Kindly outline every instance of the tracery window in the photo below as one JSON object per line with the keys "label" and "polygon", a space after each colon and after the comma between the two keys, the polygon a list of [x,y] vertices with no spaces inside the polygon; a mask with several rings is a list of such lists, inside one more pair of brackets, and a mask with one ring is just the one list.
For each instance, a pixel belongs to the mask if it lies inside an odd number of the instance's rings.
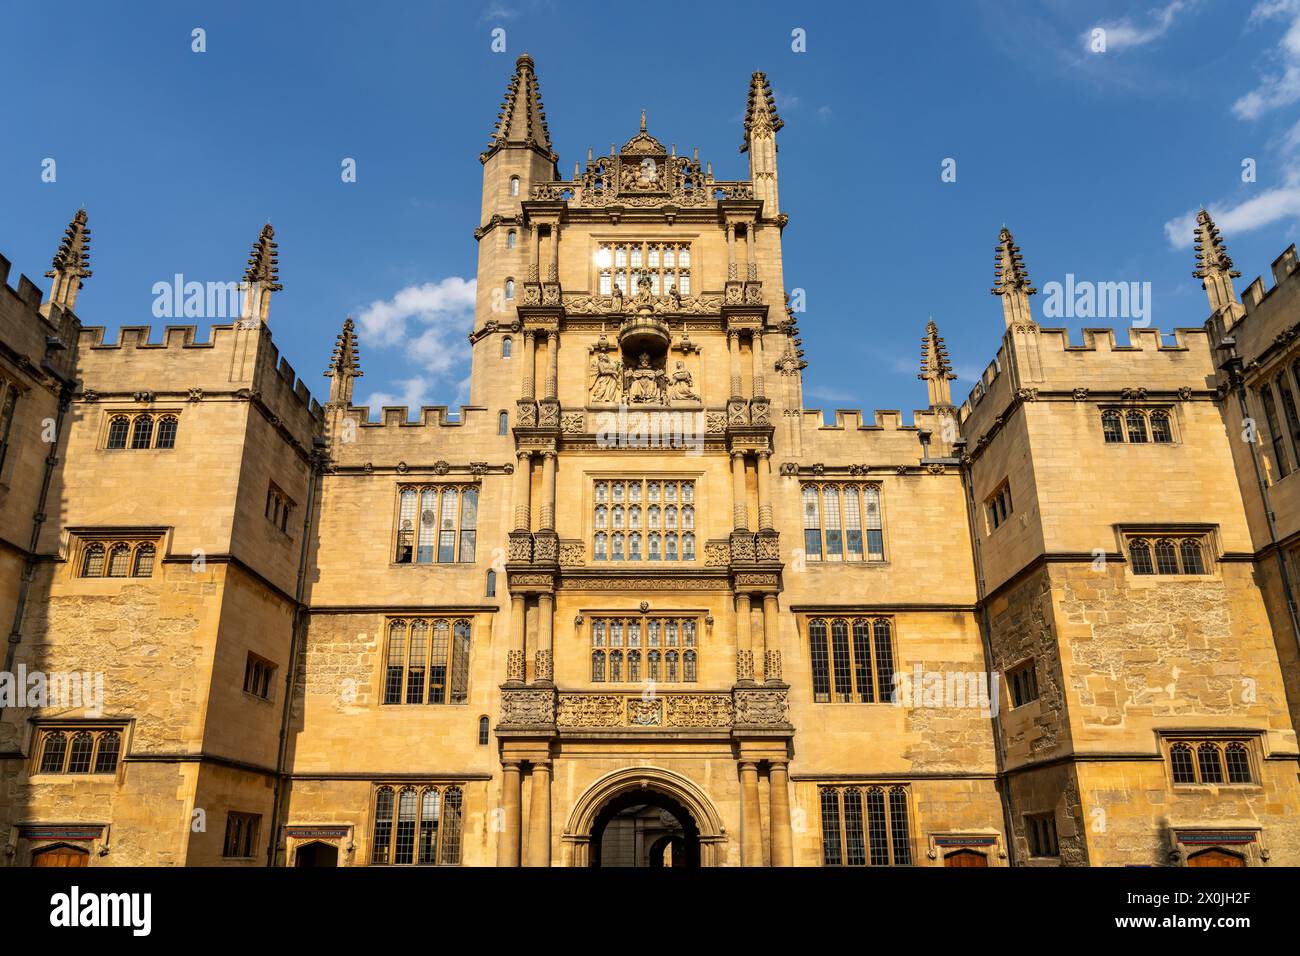
{"label": "tracery window", "polygon": [[370,863],[374,864],[397,865],[458,865],[461,861],[461,841],[463,817],[463,791],[459,785],[438,786],[382,785],[375,790],[373,838]]}
{"label": "tracery window", "polygon": [[1207,785],[1249,785],[1256,782],[1248,743],[1244,741],[1200,740],[1179,740],[1170,746],[1169,751],[1172,778],[1174,783],[1180,785],[1202,784]]}
{"label": "tracery window", "polygon": [[804,550],[806,559],[818,561],[884,561],[884,555],[879,486],[874,484],[846,483],[804,484],[801,491],[804,522]]}
{"label": "tracery window", "polygon": [[1271,443],[1274,464],[1277,470],[1279,478],[1288,476],[1292,469],[1285,445],[1285,438],[1277,411],[1272,389],[1266,382],[1260,392]]}
{"label": "tracery window", "polygon": [[166,450],[174,448],[178,429],[178,415],[171,413],[158,414],[152,413],[123,413],[111,414],[105,436],[105,448],[112,450],[145,450],[149,449]]}
{"label": "tracery window", "polygon": [[97,538],[84,541],[78,567],[78,576],[83,578],[120,577],[148,578],[152,576],[156,559],[156,540]]}
{"label": "tracery window", "polygon": [[621,617],[593,617],[590,622],[591,672],[593,682],[638,682],[642,680],[690,683],[696,682],[698,671],[698,619],[693,617],[629,615]]}
{"label": "tracery window", "polygon": [[1169,444],[1175,442],[1170,410],[1166,408],[1142,408],[1126,407],[1122,409],[1106,408],[1101,411],[1101,419],[1104,442],[1109,444],[1126,443],[1142,444],[1146,443]]}
{"label": "tracery window", "polygon": [[0,378],[0,471],[2,471],[8,452],[15,410],[19,394],[18,385]]}
{"label": "tracery window", "polygon": [[985,508],[988,521],[988,529],[990,533],[1005,523],[1014,509],[1008,480],[1004,480],[998,489],[985,502]]}
{"label": "tracery window", "polygon": [[469,657],[471,645],[471,622],[467,619],[417,617],[388,620],[383,704],[464,704],[468,697]]}
{"label": "tracery window", "polygon": [[41,730],[35,750],[38,755],[38,774],[111,774],[116,772],[120,753],[122,731],[120,727],[108,729],[93,726],[48,728]]}
{"label": "tracery window", "polygon": [[290,515],[294,508],[294,502],[275,484],[271,483],[268,488],[264,517],[282,532],[288,534]]}
{"label": "tracery window", "polygon": [[593,507],[593,560],[598,560],[694,561],[696,556],[694,480],[636,478],[632,479],[599,479],[594,484]]}
{"label": "tracery window", "polygon": [[255,856],[258,844],[261,815],[231,811],[227,815],[226,828],[223,843],[223,858],[251,858]]}
{"label": "tracery window", "polygon": [[1129,537],[1128,546],[1131,570],[1134,575],[1203,575],[1209,573],[1205,552],[1207,540],[1204,534],[1185,535],[1137,535]]}
{"label": "tracery window", "polygon": [[395,563],[470,563],[475,560],[477,515],[479,490],[477,485],[403,486],[399,491],[398,524]]}
{"label": "tracery window", "polygon": [[807,624],[810,649],[814,702],[857,703],[889,703],[893,700],[895,665],[892,619],[885,617],[814,617]]}
{"label": "tracery window", "polygon": [[617,284],[625,297],[637,294],[637,281],[644,272],[650,280],[651,293],[656,296],[668,296],[674,284],[680,296],[691,296],[691,245],[678,242],[634,242],[600,243],[596,255],[599,295],[612,295],[613,286]]}
{"label": "tracery window", "polygon": [[863,786],[823,787],[819,791],[821,819],[823,866],[904,866],[912,863],[907,787],[900,786],[867,785]]}

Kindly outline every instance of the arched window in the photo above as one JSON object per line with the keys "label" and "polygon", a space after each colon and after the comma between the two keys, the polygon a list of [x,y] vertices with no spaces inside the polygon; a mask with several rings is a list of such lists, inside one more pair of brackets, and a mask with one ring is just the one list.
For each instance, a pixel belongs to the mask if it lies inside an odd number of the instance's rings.
{"label": "arched window", "polygon": [[132,577],[150,577],[152,574],[155,556],[155,545],[145,543],[136,548]]}
{"label": "arched window", "polygon": [[90,773],[94,742],[92,734],[88,732],[80,732],[73,735],[67,773]]}
{"label": "arched window", "polygon": [[61,773],[63,770],[67,747],[67,736],[60,731],[46,734],[39,772],[44,773]]}
{"label": "arched window", "polygon": [[116,771],[118,757],[120,750],[120,736],[118,732],[109,731],[100,735],[95,761],[94,773],[112,773]]}
{"label": "arched window", "polygon": [[110,423],[106,447],[110,449],[125,449],[129,430],[129,419],[125,416],[115,416]]}
{"label": "arched window", "polygon": [[594,682],[603,682],[605,679],[605,653],[602,651],[594,651],[592,654],[592,671],[591,680]]}
{"label": "arched window", "polygon": [[824,620],[817,619],[810,622],[809,631],[814,702],[830,702],[830,693],[829,659],[827,644],[827,626]]}
{"label": "arched window", "polygon": [[386,670],[384,704],[401,704],[406,656],[405,651],[406,621],[396,620],[391,623],[389,628],[388,655]]}
{"label": "arched window", "polygon": [[516,247],[517,237],[517,231],[513,229],[507,231],[506,238],[506,245],[507,249],[513,249]]}
{"label": "arched window", "polygon": [[1170,418],[1168,413],[1162,410],[1152,411],[1150,418],[1152,436],[1154,443],[1172,443],[1173,439]]}
{"label": "arched window", "polygon": [[647,511],[647,526],[652,530],[661,528],[661,508],[657,505],[651,505]]}
{"label": "arched window", "polygon": [[670,534],[665,534],[664,539],[665,552],[664,555],[665,560],[677,560],[677,550],[678,540],[676,535]]}
{"label": "arched window", "polygon": [[632,530],[640,530],[641,526],[641,507],[638,505],[633,505],[628,508],[628,528]]}
{"label": "arched window", "polygon": [[505,283],[505,298],[509,300],[514,298],[514,292],[515,284],[513,279],[507,279]]}
{"label": "arched window", "polygon": [[1253,782],[1253,778],[1248,753],[1246,747],[1239,743],[1229,743],[1225,749],[1228,782],[1234,784],[1247,784]]}
{"label": "arched window", "polygon": [[108,577],[125,577],[129,575],[131,564],[131,550],[129,545],[124,543],[113,546],[109,556]]}
{"label": "arched window", "polygon": [[695,534],[687,532],[682,537],[682,552],[681,557],[683,561],[695,561]]}
{"label": "arched window", "polygon": [[393,820],[394,800],[394,793],[391,787],[381,787],[376,793],[374,830],[371,860],[375,863],[385,863],[389,862]]}
{"label": "arched window", "polygon": [[607,535],[604,531],[596,533],[594,541],[594,560],[603,560],[607,559]]}
{"label": "arched window", "polygon": [[483,746],[489,744],[489,720],[488,716],[484,715],[479,718],[478,727],[478,745]]}
{"label": "arched window", "polygon": [[1156,568],[1158,574],[1178,574],[1179,572],[1174,542],[1168,539],[1161,539],[1156,542],[1155,548]]}
{"label": "arched window", "polygon": [[153,430],[153,418],[148,415],[140,415],[135,419],[132,431],[131,449],[148,449],[151,445]]}
{"label": "arched window", "polygon": [[508,412],[503,410],[499,412],[498,421],[498,433],[500,436],[504,436],[508,435],[509,429],[509,423]]}
{"label": "arched window", "polygon": [[623,656],[621,651],[611,651],[609,655],[609,680],[612,682],[622,682],[622,666]]}
{"label": "arched window", "polygon": [[665,653],[665,680],[669,682],[678,682],[678,663],[679,659],[678,652],[670,650]]}
{"label": "arched window", "polygon": [[174,449],[179,420],[174,416],[164,416],[159,419],[155,447],[161,449]]}
{"label": "arched window", "polygon": [[1220,752],[1217,745],[1210,743],[1202,743],[1197,752],[1200,775],[1200,782],[1207,784],[1222,784],[1224,779]]}
{"label": "arched window", "polygon": [[1103,437],[1105,443],[1123,443],[1124,439],[1120,413],[1115,410],[1107,410],[1102,412]]}
{"label": "arched window", "polygon": [[696,663],[696,652],[688,650],[683,653],[683,672],[682,679],[686,682],[694,682],[697,680]]}
{"label": "arched window", "polygon": [[648,537],[648,559],[654,561],[661,559],[661,535],[657,532],[651,532]]}
{"label": "arched window", "polygon": [[624,538],[622,534],[616,533],[611,535],[611,560],[624,560]]}
{"label": "arched window", "polygon": [[661,657],[660,652],[656,650],[650,650],[647,655],[647,679],[651,681],[660,681],[660,669]]}
{"label": "arched window", "polygon": [[1196,782],[1196,774],[1194,765],[1192,748],[1185,744],[1176,744],[1171,749],[1171,761],[1173,780],[1174,784],[1192,784]]}
{"label": "arched window", "polygon": [[677,522],[678,514],[676,506],[670,505],[664,509],[664,525],[665,529],[673,530],[677,530]]}
{"label": "arched window", "polygon": [[1134,574],[1149,575],[1155,573],[1149,544],[1147,540],[1138,538],[1131,541],[1129,546],[1131,567]]}
{"label": "arched window", "polygon": [[1182,574],[1205,574],[1205,569],[1200,545],[1195,539],[1189,538],[1183,540],[1180,546],[1182,561]]}
{"label": "arched window", "polygon": [[453,629],[453,657],[451,699],[451,704],[462,704],[468,700],[468,690],[471,626],[469,621],[461,620],[456,622]]}
{"label": "arched window", "polygon": [[486,574],[486,590],[485,592],[487,597],[495,597],[497,586],[497,574],[495,570],[489,569]]}
{"label": "arched window", "polygon": [[517,176],[511,176],[509,182],[510,195],[513,197],[519,195],[520,183],[520,178]]}
{"label": "arched window", "polygon": [[819,498],[817,488],[811,485],[807,485],[803,489],[804,536],[805,557],[818,561],[822,555],[822,543]]}
{"label": "arched window", "polygon": [[83,557],[81,577],[99,577],[103,575],[105,553],[103,545],[96,543],[92,543],[86,547]]}
{"label": "arched window", "polygon": [[1132,409],[1126,413],[1127,436],[1130,443],[1148,443],[1148,435],[1145,415],[1140,410]]}
{"label": "arched window", "polygon": [[1288,475],[1292,469],[1285,447],[1283,431],[1277,412],[1271,387],[1266,382],[1260,393],[1262,400],[1269,433],[1271,438],[1274,462],[1280,478]]}
{"label": "arched window", "polygon": [[628,543],[628,560],[641,560],[642,556],[642,536],[637,533],[631,533],[627,535]]}
{"label": "arched window", "polygon": [[694,508],[690,506],[683,506],[681,510],[681,527],[686,530],[693,529],[695,517]]}
{"label": "arched window", "polygon": [[611,515],[612,522],[611,523],[613,529],[620,530],[624,528],[625,520],[625,508],[621,505],[617,505],[612,508]]}
{"label": "arched window", "polygon": [[512,354],[512,346],[513,344],[511,336],[506,336],[502,338],[501,353],[501,357],[505,359],[511,358]]}
{"label": "arched window", "polygon": [[631,650],[627,655],[628,674],[627,678],[629,682],[639,682],[641,679],[641,655],[639,651]]}

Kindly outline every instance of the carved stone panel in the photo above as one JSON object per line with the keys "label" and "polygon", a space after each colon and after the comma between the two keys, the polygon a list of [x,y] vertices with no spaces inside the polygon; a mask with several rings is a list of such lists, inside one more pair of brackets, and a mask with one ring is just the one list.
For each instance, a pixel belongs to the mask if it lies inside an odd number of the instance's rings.
{"label": "carved stone panel", "polygon": [[624,718],[623,697],[618,695],[559,694],[556,724],[560,727],[609,727],[622,726]]}
{"label": "carved stone panel", "polygon": [[735,702],[735,725],[746,727],[762,727],[785,728],[789,726],[789,712],[787,691],[783,690],[752,690],[737,688],[733,691]]}
{"label": "carved stone panel", "polygon": [[527,727],[543,727],[554,725],[556,720],[555,693],[549,689],[529,689],[525,690],[503,690],[502,696],[501,725]]}

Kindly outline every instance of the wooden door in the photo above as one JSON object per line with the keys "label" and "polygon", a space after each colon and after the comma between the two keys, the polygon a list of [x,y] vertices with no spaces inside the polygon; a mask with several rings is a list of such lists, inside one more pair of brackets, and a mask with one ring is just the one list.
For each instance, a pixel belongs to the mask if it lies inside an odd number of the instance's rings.
{"label": "wooden door", "polygon": [[947,854],[944,858],[944,867],[988,867],[988,862],[985,854],[969,849],[960,849]]}
{"label": "wooden door", "polygon": [[1186,865],[1190,867],[1245,867],[1246,863],[1242,856],[1222,849],[1212,848],[1195,853],[1189,856]]}
{"label": "wooden door", "polygon": [[89,855],[87,851],[67,845],[60,845],[33,852],[32,865],[36,867],[86,867]]}

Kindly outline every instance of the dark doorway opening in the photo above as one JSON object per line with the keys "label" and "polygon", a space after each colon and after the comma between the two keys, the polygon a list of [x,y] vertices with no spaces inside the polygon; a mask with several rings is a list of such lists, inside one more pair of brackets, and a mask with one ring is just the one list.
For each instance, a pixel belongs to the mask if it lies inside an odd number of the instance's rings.
{"label": "dark doorway opening", "polygon": [[591,866],[630,867],[698,867],[700,863],[700,844],[698,827],[688,810],[672,797],[651,789],[640,789],[626,792],[610,800],[599,812],[592,829],[589,858]]}
{"label": "dark doorway opening", "polygon": [[338,863],[338,846],[315,841],[298,847],[295,856],[295,867],[314,868],[337,867]]}

